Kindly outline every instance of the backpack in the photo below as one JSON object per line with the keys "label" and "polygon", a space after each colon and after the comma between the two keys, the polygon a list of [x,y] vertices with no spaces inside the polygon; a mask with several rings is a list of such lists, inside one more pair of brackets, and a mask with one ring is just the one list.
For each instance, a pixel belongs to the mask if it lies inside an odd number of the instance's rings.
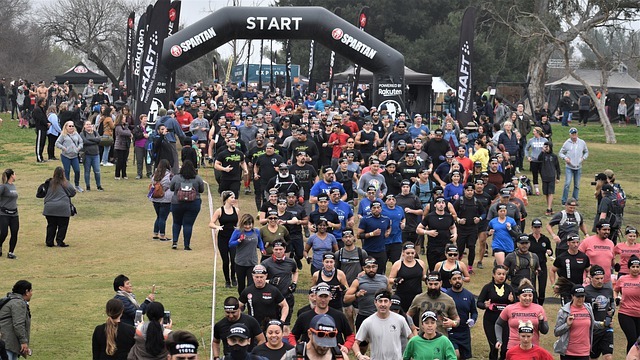
{"label": "backpack", "polygon": [[617,206],[619,206],[621,211],[620,214],[623,214],[625,206],[626,206],[626,198],[627,200],[626,194],[622,188],[620,184],[616,184],[614,183],[613,185],[615,197],[616,197]]}
{"label": "backpack", "polygon": [[191,202],[196,200],[197,196],[197,191],[191,182],[181,182],[179,188],[176,193],[177,197],[178,197],[178,201],[187,202]]}
{"label": "backpack", "polygon": [[624,208],[620,203],[618,199],[618,194],[613,193],[610,197],[611,203],[611,210],[608,216],[612,228],[620,228],[622,224],[622,220]]}
{"label": "backpack", "polygon": [[[299,360],[308,359],[306,355],[306,343],[302,342],[297,344],[296,344],[295,348],[296,352],[296,359]],[[336,346],[331,348],[332,355],[332,359],[343,359],[342,353],[339,346]]]}
{"label": "backpack", "polygon": [[[529,265],[530,275],[529,279],[533,279],[535,275],[535,269],[533,265],[533,257],[531,252],[530,251],[528,252],[529,258]],[[520,258],[517,253],[517,251],[514,251],[515,255],[516,266],[513,270],[513,275],[515,275],[517,271],[522,270],[520,266]],[[516,286],[520,286],[517,283]]]}
{"label": "backpack", "polygon": [[[360,247],[356,247],[358,254],[359,262],[361,266],[365,266],[364,259],[365,261],[362,250]],[[340,269],[342,258],[343,260],[343,252],[344,248],[340,248],[338,257],[339,256],[338,260],[335,265],[336,269]]]}
{"label": "backpack", "polygon": [[[562,217],[558,225],[558,226],[562,226],[566,222],[568,217],[567,216],[566,210],[563,210],[561,211]],[[574,212],[574,214],[578,227],[581,221],[581,216],[578,212]]]}
{"label": "backpack", "polygon": [[52,179],[50,178],[48,179],[38,187],[36,195],[36,198],[44,198],[46,195],[47,194],[50,182]]}
{"label": "backpack", "polygon": [[[12,298],[8,296],[6,296],[0,299],[0,310],[9,302],[12,300],[20,300],[16,298]],[[3,319],[7,318],[11,317],[11,313],[4,318],[0,319],[1,320],[5,320]]]}
{"label": "backpack", "polygon": [[149,190],[148,197],[149,199],[156,198],[154,199],[163,198],[165,193],[165,192],[161,183],[161,182],[152,181],[149,186]]}
{"label": "backpack", "polygon": [[426,202],[421,199],[420,200],[421,188],[419,181],[415,183],[416,185],[417,192],[413,192],[418,198],[421,202],[423,206],[426,204],[431,202],[432,198],[432,194],[431,192],[434,186],[434,183],[430,180],[428,180],[428,182],[430,190],[423,195],[428,196],[428,200]]}

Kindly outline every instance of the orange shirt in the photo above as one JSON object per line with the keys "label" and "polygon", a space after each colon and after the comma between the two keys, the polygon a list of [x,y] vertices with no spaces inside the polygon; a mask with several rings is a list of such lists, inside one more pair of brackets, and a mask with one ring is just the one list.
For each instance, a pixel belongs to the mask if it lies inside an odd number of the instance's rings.
{"label": "orange shirt", "polygon": [[518,302],[507,306],[500,314],[500,318],[508,322],[509,328],[509,337],[508,348],[518,347],[520,342],[519,337],[519,322],[521,321],[525,322],[529,319],[532,323],[534,328],[533,338],[532,341],[534,345],[539,345],[539,321],[538,317],[541,312],[544,316],[544,321],[547,320],[546,314],[543,307],[537,304],[533,303],[527,307]]}
{"label": "orange shirt", "polygon": [[634,277],[630,275],[624,275],[617,280],[614,289],[617,292],[622,292],[622,298],[620,303],[619,312],[626,315],[634,317],[640,317],[640,276]]}
{"label": "orange shirt", "polygon": [[605,273],[604,283],[611,283],[611,272],[612,262],[615,257],[614,250],[614,245],[612,241],[608,239],[603,240],[597,235],[593,235],[586,238],[579,244],[579,250],[586,254],[589,258],[591,265],[599,265],[604,269]]}
{"label": "orange shirt", "polygon": [[569,333],[569,343],[566,351],[566,355],[575,356],[587,356],[590,354],[591,342],[590,332],[591,326],[591,317],[586,307],[584,306],[580,307],[570,306],[570,313],[575,317]]}
{"label": "orange shirt", "polygon": [[629,244],[625,242],[623,243],[619,243],[615,246],[614,251],[615,255],[620,255],[620,273],[627,274],[629,273],[628,262],[629,258],[633,255],[640,257],[640,244],[634,243],[633,245],[629,245]]}

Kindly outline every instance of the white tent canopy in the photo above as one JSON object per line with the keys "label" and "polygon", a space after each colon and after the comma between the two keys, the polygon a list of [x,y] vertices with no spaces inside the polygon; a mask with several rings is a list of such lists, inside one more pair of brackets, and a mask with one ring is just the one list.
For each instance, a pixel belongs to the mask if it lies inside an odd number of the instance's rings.
{"label": "white tent canopy", "polygon": [[454,89],[446,83],[442,77],[438,77],[434,76],[433,78],[432,76],[432,88],[434,93],[445,93],[449,89]]}

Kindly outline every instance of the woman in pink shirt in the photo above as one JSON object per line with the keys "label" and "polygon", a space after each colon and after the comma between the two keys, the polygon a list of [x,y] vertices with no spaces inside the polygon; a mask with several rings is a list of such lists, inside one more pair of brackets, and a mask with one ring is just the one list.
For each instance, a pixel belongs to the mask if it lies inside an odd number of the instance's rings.
{"label": "woman in pink shirt", "polygon": [[549,327],[544,308],[540,305],[533,302],[534,296],[534,289],[532,285],[528,280],[524,279],[517,291],[519,302],[507,306],[501,313],[496,323],[495,327],[496,339],[496,349],[500,349],[503,345],[501,341],[504,325],[508,325],[509,331],[509,340],[507,345],[508,349],[519,345],[519,326],[521,321],[525,322],[530,320],[534,328],[533,337],[533,343],[539,346],[539,333],[547,334]]}
{"label": "woman in pink shirt", "polygon": [[615,255],[620,255],[620,261],[615,266],[618,272],[618,277],[629,274],[628,262],[629,258],[633,255],[640,257],[640,244],[636,244],[637,234],[637,229],[631,226],[627,226],[625,230],[625,234],[626,242],[619,243],[615,246],[614,251]]}
{"label": "woman in pink shirt", "polygon": [[614,296],[618,302],[617,297],[622,292],[618,314],[620,326],[624,333],[627,340],[627,353],[633,345],[640,334],[640,258],[634,255],[629,258],[628,264],[630,274],[623,276],[617,280],[614,289]]}
{"label": "woman in pink shirt", "polygon": [[[585,302],[586,291],[583,285],[575,285],[572,290],[572,301],[562,306],[558,313],[556,325],[554,329],[554,334],[558,339],[554,344],[554,352],[559,353],[561,360],[578,359],[589,359],[591,347],[591,342],[594,328],[604,328],[606,322],[602,321],[595,321],[591,305]],[[610,326],[610,322],[606,326]]]}

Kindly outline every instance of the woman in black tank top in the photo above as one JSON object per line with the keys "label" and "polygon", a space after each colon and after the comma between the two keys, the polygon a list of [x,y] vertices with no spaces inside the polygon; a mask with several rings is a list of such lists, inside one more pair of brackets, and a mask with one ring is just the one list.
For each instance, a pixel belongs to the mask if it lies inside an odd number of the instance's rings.
{"label": "woman in black tank top", "polygon": [[312,286],[323,282],[330,286],[332,295],[329,304],[330,307],[340,311],[342,311],[344,293],[349,286],[346,279],[346,276],[342,270],[335,268],[335,254],[328,252],[323,255],[323,267],[318,271],[313,274],[312,282]]}
{"label": "woman in black tank top", "polygon": [[405,313],[409,309],[414,297],[422,292],[422,285],[423,281],[426,277],[426,267],[423,261],[415,258],[416,253],[414,244],[410,242],[405,242],[403,246],[402,258],[393,264],[389,277],[389,283],[396,287],[395,294],[399,296],[401,300],[401,306]]}
{"label": "woman in black tank top", "polygon": [[[234,230],[238,222],[238,209],[234,206],[236,199],[232,191],[223,191],[221,195],[223,206],[215,211],[211,220],[209,227],[218,231],[217,238],[217,245],[223,261],[223,271],[225,279],[225,287],[230,288],[237,285],[234,260],[235,256],[235,248],[229,250],[229,241]],[[219,225],[215,225],[217,221]]]}
{"label": "woman in black tank top", "polygon": [[459,254],[457,246],[450,244],[446,248],[446,253],[447,259],[441,262],[437,263],[434,270],[440,273],[442,281],[442,288],[449,289],[452,287],[450,282],[451,274],[453,271],[457,270],[461,272],[463,277],[463,282],[470,282],[470,276],[468,270],[467,265],[457,259],[459,259]]}

